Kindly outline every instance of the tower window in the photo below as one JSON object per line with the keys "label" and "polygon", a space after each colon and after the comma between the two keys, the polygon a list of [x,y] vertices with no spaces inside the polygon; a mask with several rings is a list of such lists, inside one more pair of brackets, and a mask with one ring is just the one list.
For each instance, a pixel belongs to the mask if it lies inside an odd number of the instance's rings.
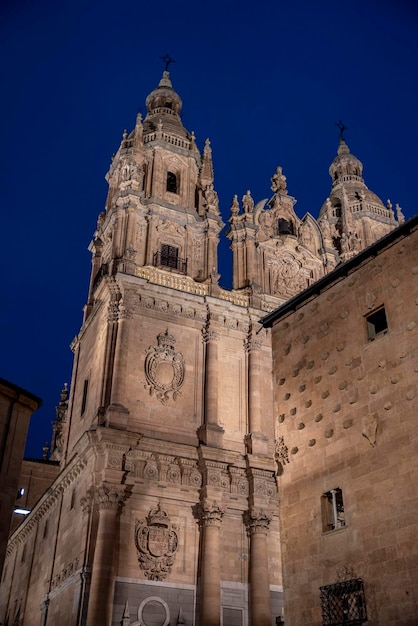
{"label": "tower window", "polygon": [[173,193],[178,194],[179,184],[179,179],[178,175],[173,172],[169,171],[167,173],[167,177],[166,190],[169,192]]}
{"label": "tower window", "polygon": [[345,527],[345,515],[342,491],[340,488],[336,488],[324,493],[321,500],[322,508],[323,531],[326,532],[338,529],[339,528]]}
{"label": "tower window", "polygon": [[278,226],[279,234],[288,234],[292,235],[294,234],[293,223],[285,219],[279,219],[278,222]]}
{"label": "tower window", "polygon": [[86,408],[88,394],[89,380],[87,379],[85,380],[84,381],[83,392],[81,408],[81,417],[84,413]]}
{"label": "tower window", "polygon": [[366,317],[368,337],[370,341],[373,341],[377,335],[386,333],[388,329],[387,319],[386,317],[385,308],[381,306],[381,308],[373,312]]}
{"label": "tower window", "polygon": [[161,265],[168,267],[177,268],[178,262],[178,248],[167,244],[161,244],[161,254],[160,261]]}

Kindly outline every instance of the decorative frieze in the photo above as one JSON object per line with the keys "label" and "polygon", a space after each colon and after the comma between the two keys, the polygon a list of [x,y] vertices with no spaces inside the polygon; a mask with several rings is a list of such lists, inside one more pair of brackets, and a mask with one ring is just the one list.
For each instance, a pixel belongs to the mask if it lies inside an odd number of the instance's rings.
{"label": "decorative frieze", "polygon": [[52,591],[63,583],[77,571],[78,567],[78,558],[76,558],[67,565],[57,574],[50,580],[50,590]]}

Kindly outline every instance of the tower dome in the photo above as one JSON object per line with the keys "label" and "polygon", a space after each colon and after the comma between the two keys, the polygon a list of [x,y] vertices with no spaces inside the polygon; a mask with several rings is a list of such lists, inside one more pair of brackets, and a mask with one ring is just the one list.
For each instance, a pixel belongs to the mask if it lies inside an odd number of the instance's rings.
{"label": "tower dome", "polygon": [[333,188],[345,182],[352,182],[350,181],[364,183],[362,176],[363,165],[358,158],[351,154],[349,149],[344,139],[341,138],[336,157],[334,159],[329,169],[329,172],[332,179],[332,186]]}
{"label": "tower dome", "polygon": [[179,115],[182,107],[182,100],[175,90],[173,89],[169,72],[165,70],[158,86],[149,94],[146,100],[147,112],[151,115],[162,111],[156,111],[156,109],[167,109]]}
{"label": "tower dome", "polygon": [[182,101],[178,93],[173,89],[169,72],[165,70],[157,87],[150,93],[146,99],[147,114],[144,123],[144,137],[148,134],[153,133],[160,130],[168,134],[183,138],[190,139],[191,135],[183,126],[180,115],[182,107]]}
{"label": "tower dome", "polygon": [[[363,177],[363,164],[351,151],[341,135],[337,154],[330,166],[329,171],[332,181],[331,192],[322,207],[319,214],[319,222],[322,229],[329,233],[329,227],[334,234],[332,238],[333,242],[343,261],[383,236],[397,225],[391,207],[384,205],[382,201],[375,193],[368,189]],[[349,244],[349,251],[343,251]],[[347,241],[352,242],[346,245]]]}

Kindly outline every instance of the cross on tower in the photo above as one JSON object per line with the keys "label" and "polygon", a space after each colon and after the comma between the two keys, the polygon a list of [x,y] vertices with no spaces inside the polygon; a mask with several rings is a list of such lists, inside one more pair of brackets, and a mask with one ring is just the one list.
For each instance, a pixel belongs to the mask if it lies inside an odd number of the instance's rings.
{"label": "cross on tower", "polygon": [[347,130],[347,128],[341,120],[337,123],[334,124],[339,128],[340,132],[340,139],[344,140],[344,136],[343,135],[345,130]]}
{"label": "cross on tower", "polygon": [[171,56],[167,54],[164,56],[160,57],[160,59],[164,61],[165,65],[165,71],[169,71],[168,70],[170,63],[174,63],[175,61],[174,59],[170,57]]}

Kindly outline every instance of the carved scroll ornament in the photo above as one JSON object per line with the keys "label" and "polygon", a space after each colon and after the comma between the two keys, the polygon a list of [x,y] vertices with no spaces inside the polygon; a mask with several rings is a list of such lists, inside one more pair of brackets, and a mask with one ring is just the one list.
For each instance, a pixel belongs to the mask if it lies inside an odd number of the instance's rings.
{"label": "carved scroll ornament", "polygon": [[167,402],[171,394],[174,401],[181,394],[180,389],[184,381],[185,367],[183,355],[179,352],[175,351],[174,347],[176,340],[166,329],[165,333],[160,333],[157,337],[158,346],[154,347],[150,346],[145,359],[145,373],[147,381],[146,387],[149,389],[151,395],[155,394],[158,399],[163,405]]}

